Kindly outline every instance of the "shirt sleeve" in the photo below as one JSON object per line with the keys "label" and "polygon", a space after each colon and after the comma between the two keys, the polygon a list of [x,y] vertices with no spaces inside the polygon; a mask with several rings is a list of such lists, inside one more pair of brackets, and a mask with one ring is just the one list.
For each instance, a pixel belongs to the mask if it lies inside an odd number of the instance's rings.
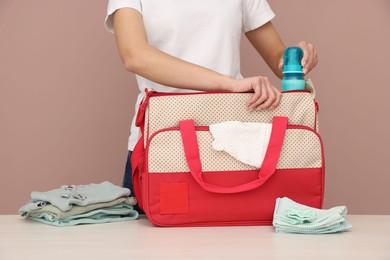
{"label": "shirt sleeve", "polygon": [[244,33],[255,29],[263,25],[268,22],[275,17],[275,14],[266,0],[243,0],[243,23],[242,29]]}
{"label": "shirt sleeve", "polygon": [[105,19],[105,26],[107,30],[113,33],[114,33],[114,28],[112,19],[113,19],[112,15],[116,10],[127,7],[132,8],[136,10],[142,14],[142,6],[140,0],[109,0],[107,8],[107,13]]}

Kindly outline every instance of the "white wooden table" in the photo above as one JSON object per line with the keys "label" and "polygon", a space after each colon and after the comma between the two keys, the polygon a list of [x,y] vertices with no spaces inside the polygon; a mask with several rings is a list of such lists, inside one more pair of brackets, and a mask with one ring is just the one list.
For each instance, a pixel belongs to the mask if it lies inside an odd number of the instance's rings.
{"label": "white wooden table", "polygon": [[31,221],[27,221],[16,215],[0,215],[0,260],[62,259],[73,260],[126,259],[130,260],[139,259],[243,259],[382,259],[390,259],[390,215],[349,215],[346,220],[354,226],[350,231],[342,233],[324,235],[276,234],[272,226],[228,227],[165,228],[154,227],[145,217],[138,220],[125,222],[102,224],[82,225],[70,227],[55,227]]}

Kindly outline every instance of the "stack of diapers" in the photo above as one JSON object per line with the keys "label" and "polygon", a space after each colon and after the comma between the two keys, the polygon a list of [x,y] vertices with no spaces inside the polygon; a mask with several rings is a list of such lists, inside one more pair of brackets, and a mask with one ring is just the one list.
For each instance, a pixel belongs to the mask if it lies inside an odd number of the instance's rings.
{"label": "stack of diapers", "polygon": [[45,192],[32,192],[30,201],[19,209],[19,215],[27,219],[55,226],[71,226],[81,224],[104,223],[131,220],[138,218],[138,212],[132,208],[136,203],[136,199],[130,196],[131,191],[127,188],[120,187],[106,181],[99,184],[77,185],[66,185],[56,189]]}
{"label": "stack of diapers", "polygon": [[277,233],[291,233],[314,234],[323,234],[341,232],[345,231],[352,227],[352,225],[346,223],[346,218],[347,210],[346,206],[338,206],[327,210],[323,210],[309,207],[298,203],[288,198],[284,197],[285,198],[277,198],[274,212],[273,225]]}

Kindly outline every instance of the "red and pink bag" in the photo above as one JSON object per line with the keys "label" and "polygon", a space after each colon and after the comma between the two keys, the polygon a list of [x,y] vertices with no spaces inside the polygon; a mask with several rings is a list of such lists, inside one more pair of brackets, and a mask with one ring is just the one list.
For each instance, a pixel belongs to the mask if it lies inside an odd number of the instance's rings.
{"label": "red and pink bag", "polygon": [[[132,154],[134,192],[139,204],[151,222],[158,226],[211,226],[234,225],[271,225],[276,198],[281,197],[288,197],[298,202],[312,207],[321,208],[324,194],[324,156],[322,140],[318,132],[318,106],[314,97],[314,90],[309,80],[306,86],[313,91],[293,91],[283,93],[280,105],[272,110],[250,111],[246,109],[245,103],[250,97],[251,93],[212,93],[208,92],[186,93],[160,93],[149,90],[140,106],[136,124],[141,128],[142,134]],[[209,131],[209,125],[226,121],[257,122],[272,123],[272,130],[268,147],[260,170],[243,163],[224,152],[214,150],[211,145],[212,137]]]}

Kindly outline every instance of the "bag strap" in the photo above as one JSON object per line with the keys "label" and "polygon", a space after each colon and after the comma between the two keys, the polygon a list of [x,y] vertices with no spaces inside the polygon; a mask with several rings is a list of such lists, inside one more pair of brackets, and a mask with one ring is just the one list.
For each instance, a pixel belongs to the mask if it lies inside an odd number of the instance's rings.
{"label": "bag strap", "polygon": [[274,173],[276,169],[284,139],[285,134],[288,122],[288,117],[273,117],[272,130],[269,143],[262,166],[260,169],[257,179],[241,185],[230,187],[225,187],[205,182],[202,176],[202,167],[200,158],[199,149],[195,128],[194,120],[184,120],[179,122],[180,129],[186,160],[191,173],[195,180],[204,190],[215,193],[237,193],[251,190],[259,187],[265,183]]}

